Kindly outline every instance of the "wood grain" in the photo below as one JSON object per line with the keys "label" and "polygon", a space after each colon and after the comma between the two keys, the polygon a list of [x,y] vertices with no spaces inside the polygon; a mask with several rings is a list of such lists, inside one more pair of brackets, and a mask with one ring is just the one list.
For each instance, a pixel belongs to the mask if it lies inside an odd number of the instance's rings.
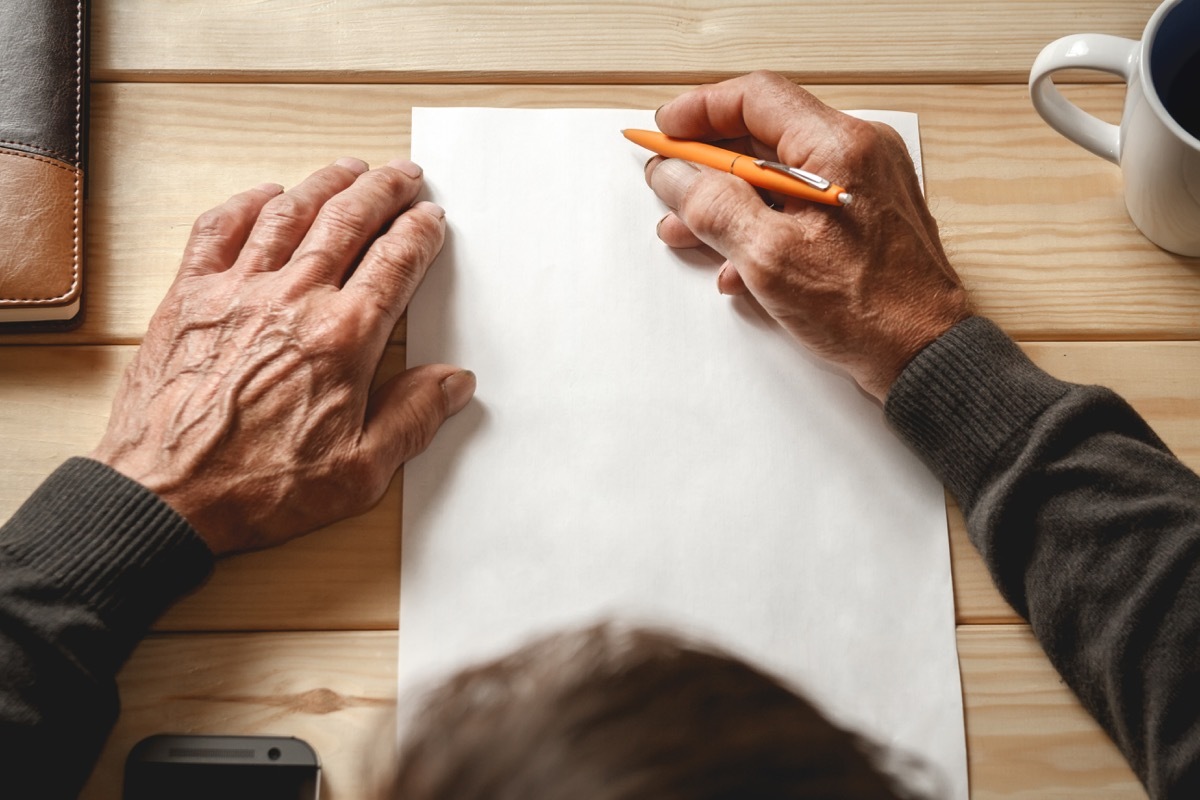
{"label": "wood grain", "polygon": [[235,0],[126,0],[95,4],[93,30],[93,75],[104,80],[188,79],[193,80],[455,82],[622,82],[696,83],[767,67],[810,82],[1023,82],[1040,47],[1061,36],[1090,29],[1138,39],[1156,0],[1060,0],[1054,3],[1019,0],[985,3],[968,0],[874,0],[850,3],[837,0],[810,0],[800,5],[782,0],[653,0],[633,3],[584,0],[488,3],[473,0],[429,0],[417,4],[366,0],[326,3],[286,0],[246,3]]}
{"label": "wood grain", "polygon": [[[351,86],[117,84],[97,86],[93,96],[93,155],[89,204],[87,318],[81,329],[69,334],[22,335],[6,342],[128,343],[137,341],[174,274],[192,221],[198,214],[244,188],[269,179],[292,185],[311,171],[341,155],[357,154],[376,164],[409,150],[410,107],[418,105],[581,106],[656,107],[680,91],[668,86]],[[980,309],[1022,340],[1200,339],[1198,259],[1182,259],[1154,248],[1134,229],[1121,204],[1119,170],[1055,135],[1034,113],[1023,88],[1002,86],[818,86],[821,98],[843,108],[881,107],[917,111],[921,117],[928,197],[943,229],[946,246]],[[1122,89],[1115,86],[1075,86],[1077,98],[1105,116],[1119,115]]]}
{"label": "wood grain", "polygon": [[[395,628],[398,617],[400,552],[401,486],[397,478],[378,506],[360,517],[346,520],[282,547],[222,560],[205,586],[175,605],[157,624],[164,630],[228,630],[365,629]],[[133,354],[133,347],[2,347],[0,357],[0,438],[8,455],[0,465],[0,521],[8,518],[48,473],[72,455],[87,454],[102,436],[120,375]],[[381,377],[397,373],[403,365],[403,352],[393,347],[380,370]]]}
{"label": "wood grain", "polygon": [[123,762],[131,747],[145,736],[164,732],[296,736],[312,744],[323,765],[322,800],[355,800],[371,797],[373,760],[381,761],[394,751],[397,645],[395,632],[311,633],[300,634],[274,632],[266,634],[153,635],[141,644],[118,678],[122,702],[121,716],[81,797],[85,800],[118,800],[121,795]]}
{"label": "wood grain", "polygon": [[1092,800],[1145,800],[1146,794],[1115,746],[1081,706],[1050,665],[1026,626],[1020,625],[960,626],[958,644],[963,687],[972,800],[1030,800],[1037,798]]}
{"label": "wood grain", "polygon": [[[394,627],[397,620],[401,491],[396,480],[380,505],[363,516],[342,522],[281,548],[224,560],[206,586],[176,605],[158,624],[161,630],[374,629]],[[0,464],[0,519],[6,519],[49,472],[71,455],[86,453],[102,435],[118,380],[134,349],[130,347],[5,347],[0,354],[0,436],[13,456]],[[1126,397],[1189,468],[1200,469],[1200,342],[1153,342],[1149,343],[1030,343],[1024,347],[1038,365],[1064,380],[1110,386]],[[980,558],[967,539],[961,514],[952,499],[947,499],[957,619],[961,623],[1016,622],[1020,619],[998,594]],[[404,362],[401,348],[392,347],[380,375],[395,374]]]}
{"label": "wood grain", "polygon": [[[117,800],[122,762],[132,743],[159,731],[295,735],[312,742],[322,758],[325,776],[322,798],[365,798],[372,779],[366,766],[372,755],[385,754],[390,733],[389,716],[395,702],[397,641],[394,632],[199,634],[151,636],[140,646],[120,676],[123,713],[84,795],[85,800]],[[976,800],[1007,798],[1102,798],[1112,800],[1146,797],[1116,749],[1061,683],[1025,626],[966,626],[959,629],[958,642],[963,681],[972,797]]]}
{"label": "wood grain", "polygon": [[[92,5],[92,126],[87,242],[87,319],[75,333],[7,336],[0,351],[0,435],[7,457],[0,466],[0,519],[4,519],[63,458],[89,450],[103,429],[117,380],[171,279],[193,218],[235,192],[269,179],[290,185],[340,155],[358,155],[376,164],[409,151],[410,108],[422,105],[657,107],[690,85],[763,68],[784,72],[836,107],[908,109],[920,113],[927,192],[948,250],[980,309],[1025,343],[1034,360],[1061,378],[1112,385],[1136,406],[1191,468],[1199,467],[1200,259],[1177,259],[1146,243],[1122,209],[1120,171],[1056,135],[1032,111],[1024,85],[1032,60],[1045,42],[1087,29],[1136,38],[1158,0],[860,0],[650,0],[646,2],[430,0],[426,2],[271,0],[123,0]],[[279,549],[223,561],[209,583],[170,611],[120,675],[125,710],[84,798],[119,798],[121,762],[135,740],[162,730],[299,735],[316,745],[326,767],[323,797],[361,798],[374,783],[362,764],[390,745],[395,688],[401,494],[398,480],[376,510]],[[958,631],[973,798],[1145,798],[1119,754],[1061,684],[1029,633],[995,592],[952,501],[948,505],[958,620]],[[1119,118],[1124,89],[1107,76],[1072,71],[1067,94],[1110,121]],[[394,371],[404,362],[401,326],[387,368]]]}

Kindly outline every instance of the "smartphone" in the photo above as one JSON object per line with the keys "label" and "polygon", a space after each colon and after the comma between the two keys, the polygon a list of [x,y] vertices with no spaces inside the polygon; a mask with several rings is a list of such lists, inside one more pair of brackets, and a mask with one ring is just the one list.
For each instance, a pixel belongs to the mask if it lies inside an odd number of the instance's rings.
{"label": "smartphone", "polygon": [[319,800],[320,760],[312,747],[300,739],[287,737],[182,735],[161,734],[146,738],[133,747],[126,761],[123,800]]}

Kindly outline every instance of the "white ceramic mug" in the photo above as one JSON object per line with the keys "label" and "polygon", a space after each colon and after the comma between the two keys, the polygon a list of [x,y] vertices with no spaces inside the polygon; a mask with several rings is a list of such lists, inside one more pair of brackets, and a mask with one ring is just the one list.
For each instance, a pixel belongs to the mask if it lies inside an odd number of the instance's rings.
{"label": "white ceramic mug", "polygon": [[[1186,256],[1200,256],[1200,130],[1196,126],[1200,93],[1196,69],[1200,67],[1200,0],[1165,0],[1150,18],[1140,42],[1103,34],[1081,34],[1065,37],[1045,46],[1033,65],[1029,82],[1032,103],[1044,120],[1060,133],[1090,151],[1121,166],[1125,184],[1125,203],[1131,218],[1146,237],[1163,249]],[[1113,125],[1092,116],[1064,98],[1053,83],[1052,74],[1060,69],[1094,69],[1122,76],[1128,86],[1121,125]],[[1172,115],[1165,104],[1173,98]]]}

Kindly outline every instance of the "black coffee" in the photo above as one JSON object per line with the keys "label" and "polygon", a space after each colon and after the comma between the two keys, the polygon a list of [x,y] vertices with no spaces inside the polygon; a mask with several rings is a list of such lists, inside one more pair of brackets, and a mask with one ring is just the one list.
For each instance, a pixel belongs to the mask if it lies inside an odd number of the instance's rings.
{"label": "black coffee", "polygon": [[1200,138],[1200,49],[1188,58],[1161,95],[1165,106],[1170,115],[1192,136]]}

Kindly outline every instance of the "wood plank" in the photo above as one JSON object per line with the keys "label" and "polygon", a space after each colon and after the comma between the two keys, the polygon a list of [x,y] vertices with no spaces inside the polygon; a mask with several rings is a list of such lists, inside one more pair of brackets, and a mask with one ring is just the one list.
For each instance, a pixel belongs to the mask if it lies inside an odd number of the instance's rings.
{"label": "wood plank", "polygon": [[[246,187],[268,179],[290,184],[338,156],[355,153],[375,163],[408,151],[412,105],[590,106],[655,107],[679,92],[678,87],[335,86],[115,84],[97,86],[93,98],[93,157],[88,230],[88,318],[78,332],[5,338],[17,342],[127,343],[137,341],[172,278],[192,221],[199,213]],[[1200,281],[1195,280],[1198,260],[1171,256],[1150,245],[1129,222],[1121,203],[1119,170],[1059,137],[1038,119],[1021,87],[963,86],[818,86],[820,97],[844,108],[880,107],[913,110],[921,115],[928,193],[950,253],[980,308],[1021,340],[1200,339]],[[1074,87],[1081,100],[1107,116],[1120,114],[1119,86]]]}
{"label": "wood plank", "polygon": [[1021,619],[999,593],[981,557],[968,538],[961,510],[952,497],[947,492],[947,510],[956,622],[964,624],[1021,623]]}
{"label": "wood plank", "polygon": [[1015,0],[982,4],[968,0],[876,0],[848,5],[837,0],[810,0],[799,7],[784,0],[652,0],[638,3],[567,0],[514,3],[482,3],[471,0],[433,0],[416,4],[363,0],[316,4],[299,0],[271,0],[249,4],[233,0],[191,0],[166,4],[149,0],[98,3],[93,14],[93,74],[103,80],[248,80],[466,82],[651,82],[696,83],[767,67],[809,82],[1025,82],[1034,57],[1043,45],[1063,35],[1090,29],[1138,39],[1157,0],[1060,0],[1054,3]]}
{"label": "wood plank", "polygon": [[[948,255],[968,286],[977,309],[1020,340],[1200,339],[1200,283],[1195,278],[1200,259],[1186,259],[1160,251],[1141,236],[1124,211],[1119,168],[1092,156],[1049,129],[1032,110],[1025,89],[1014,86],[872,87],[817,87],[817,94],[841,109],[879,107],[916,111],[920,117],[927,197],[939,224]],[[1075,100],[1103,118],[1119,121],[1123,99],[1119,86],[1075,86],[1069,92]]]}
{"label": "wood plank", "polygon": [[[396,625],[399,564],[400,492],[397,481],[379,506],[362,517],[342,522],[285,547],[223,561],[208,584],[170,611],[158,626],[167,630],[231,630],[384,628]],[[130,347],[3,347],[0,354],[0,434],[11,456],[0,467],[0,518],[6,519],[49,472],[69,456],[88,452],[102,434],[118,378],[132,354]],[[1200,342],[1154,343],[1034,343],[1025,347],[1037,363],[1064,380],[1110,385],[1131,402],[1189,467],[1200,468],[1200,402],[1195,395],[1200,384]],[[960,512],[952,500],[948,502],[957,617],[961,623],[1015,622],[1019,619],[997,593],[977,553],[968,542]],[[394,347],[382,374],[394,374],[402,362],[402,354]]]}
{"label": "wood plank", "polygon": [[[131,745],[146,735],[163,731],[295,735],[310,741],[319,752],[325,767],[324,798],[368,797],[367,754],[385,751],[367,743],[390,737],[389,714],[395,699],[396,638],[394,632],[339,633],[192,634],[152,636],[140,646],[120,677],[123,713],[83,797],[87,800],[115,800],[119,795],[121,764]],[[963,681],[972,797],[979,800],[1044,797],[1124,799],[1146,797],[1118,752],[1059,680],[1025,626],[963,626],[957,633]]]}
{"label": "wood plank", "polygon": [[323,764],[322,799],[341,800],[370,797],[372,785],[371,756],[394,753],[397,642],[395,632],[314,633],[296,634],[275,632],[264,634],[228,634],[153,636],[143,642],[119,676],[122,714],[81,797],[87,800],[120,800],[124,759],[133,745],[146,736],[166,732],[297,736],[314,746]]}
{"label": "wood plank", "polygon": [[973,800],[1041,798],[1103,800],[1144,800],[1147,795],[1113,743],[1086,712],[1051,667],[1028,628],[1022,625],[959,627],[958,645],[963,684],[971,794]]}
{"label": "wood plank", "polygon": [[[334,525],[282,547],[222,560],[205,586],[178,603],[159,622],[157,628],[171,630],[393,629],[398,621],[400,546],[401,488],[397,478],[379,505],[364,515]],[[131,347],[0,348],[0,434],[7,456],[0,465],[0,520],[6,520],[47,475],[69,456],[88,453],[102,435],[119,377],[134,353]],[[380,376],[396,374],[403,365],[403,352],[391,347]]]}
{"label": "wood plank", "polygon": [[[1200,471],[1200,407],[1195,388],[1200,361],[1200,344],[1192,342],[1161,342],[1157,343],[1033,343],[1024,345],[1024,349],[1038,365],[1057,377],[1071,382],[1104,385],[1116,390],[1142,415],[1177,456],[1191,469]],[[961,513],[951,501],[949,516],[957,618],[961,623],[1016,622],[1020,620],[995,589],[982,561],[967,539]]]}

